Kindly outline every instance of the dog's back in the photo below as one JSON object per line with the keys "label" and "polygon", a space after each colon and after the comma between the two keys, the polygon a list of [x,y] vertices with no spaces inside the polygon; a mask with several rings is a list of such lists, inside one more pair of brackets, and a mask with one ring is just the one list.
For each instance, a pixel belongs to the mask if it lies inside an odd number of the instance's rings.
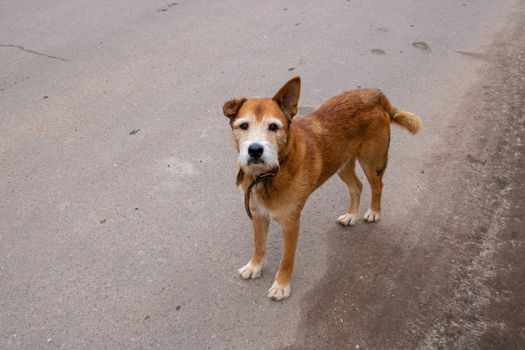
{"label": "dog's back", "polygon": [[421,122],[420,118],[411,113],[402,110],[393,106],[381,90],[377,89],[359,89],[348,92],[344,92],[328,100],[309,116],[319,120],[327,127],[345,130],[352,133],[361,132],[366,128],[375,126],[378,121],[388,122],[393,122],[405,128],[414,134],[418,132],[421,126]]}

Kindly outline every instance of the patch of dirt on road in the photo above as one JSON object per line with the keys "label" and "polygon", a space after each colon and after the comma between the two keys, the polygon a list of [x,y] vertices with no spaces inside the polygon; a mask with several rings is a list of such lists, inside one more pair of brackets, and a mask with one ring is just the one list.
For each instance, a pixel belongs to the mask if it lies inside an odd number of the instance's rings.
{"label": "patch of dirt on road", "polygon": [[330,232],[328,272],[303,301],[303,318],[292,349],[356,348],[386,349],[519,349],[525,345],[525,238],[524,221],[525,183],[525,42],[524,11],[514,15],[516,26],[498,35],[497,40],[483,57],[489,57],[480,75],[480,80],[465,96],[465,103],[457,112],[454,124],[443,135],[441,148],[437,147],[425,167],[426,189],[418,193],[420,205],[411,209],[405,220],[411,225],[375,226],[360,224],[350,232],[336,227]]}

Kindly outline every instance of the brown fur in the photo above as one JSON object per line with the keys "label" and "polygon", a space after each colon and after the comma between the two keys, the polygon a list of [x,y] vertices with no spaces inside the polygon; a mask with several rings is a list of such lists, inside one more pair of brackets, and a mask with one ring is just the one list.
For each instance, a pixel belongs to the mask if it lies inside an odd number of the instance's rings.
{"label": "brown fur", "polygon": [[[393,107],[381,91],[374,89],[361,89],[343,93],[330,99],[309,116],[292,119],[296,113],[301,81],[296,77],[283,86],[273,99],[238,99],[225,102],[224,111],[233,126],[236,119],[248,115],[253,115],[258,123],[271,116],[282,121],[283,127],[279,132],[266,134],[270,143],[277,145],[279,165],[276,176],[261,181],[253,190],[250,205],[253,214],[254,250],[250,263],[256,265],[264,262],[266,239],[270,217],[274,219],[282,226],[284,241],[284,252],[276,278],[277,292],[270,290],[270,298],[280,300],[288,296],[299,229],[301,211],[310,194],[336,172],[347,185],[351,200],[347,213],[353,216],[357,215],[362,185],[354,170],[356,159],[361,165],[372,189],[372,200],[370,208],[375,215],[370,221],[378,220],[381,205],[382,179],[387,163],[391,122],[396,123],[414,133],[421,128],[421,120],[417,116]],[[238,182],[245,193],[254,175],[265,171],[260,168],[247,166],[240,170],[245,174]],[[233,128],[238,150],[243,131]]]}

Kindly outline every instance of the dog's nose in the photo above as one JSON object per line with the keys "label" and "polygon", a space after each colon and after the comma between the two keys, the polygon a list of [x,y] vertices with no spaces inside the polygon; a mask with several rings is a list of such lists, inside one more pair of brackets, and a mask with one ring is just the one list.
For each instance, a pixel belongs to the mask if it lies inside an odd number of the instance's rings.
{"label": "dog's nose", "polygon": [[256,159],[261,157],[264,151],[263,146],[257,143],[253,143],[255,144],[251,144],[248,149],[248,153],[250,156],[251,157]]}

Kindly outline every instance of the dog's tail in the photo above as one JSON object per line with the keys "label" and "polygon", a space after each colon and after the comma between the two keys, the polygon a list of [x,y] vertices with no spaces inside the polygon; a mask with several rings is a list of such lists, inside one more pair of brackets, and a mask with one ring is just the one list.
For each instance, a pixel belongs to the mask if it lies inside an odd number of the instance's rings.
{"label": "dog's tail", "polygon": [[422,123],[421,118],[414,114],[394,107],[392,112],[390,114],[391,121],[405,128],[414,135],[421,129]]}
{"label": "dog's tail", "polygon": [[422,122],[421,118],[414,114],[395,107],[391,104],[389,100],[385,97],[384,101],[384,106],[386,110],[389,114],[392,122],[397,124],[406,129],[413,134],[416,134],[420,130],[422,126]]}

